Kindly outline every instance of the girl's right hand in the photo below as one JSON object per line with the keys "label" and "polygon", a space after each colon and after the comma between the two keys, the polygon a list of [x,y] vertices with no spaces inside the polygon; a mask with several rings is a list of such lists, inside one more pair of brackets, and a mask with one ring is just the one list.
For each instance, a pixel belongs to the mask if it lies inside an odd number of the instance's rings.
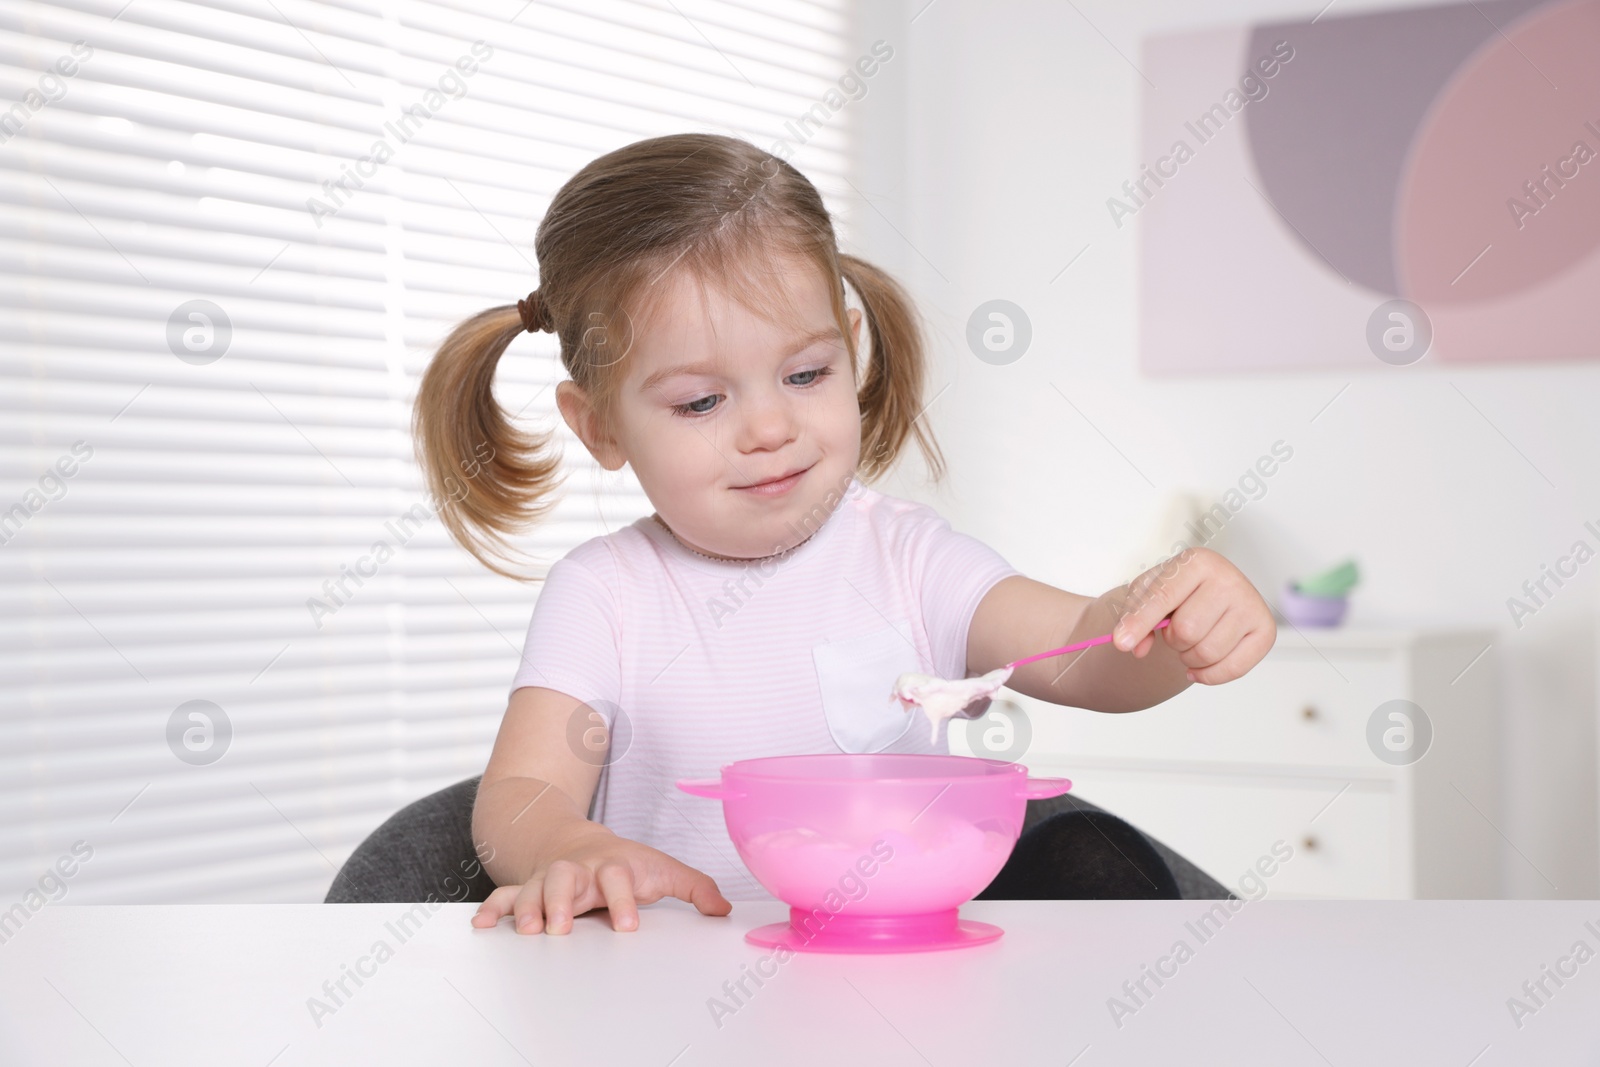
{"label": "girl's right hand", "polygon": [[520,933],[568,934],[575,916],[600,907],[608,908],[615,931],[630,931],[638,928],[638,904],[650,904],[668,895],[689,902],[705,915],[726,915],[732,908],[709,876],[654,848],[623,838],[601,826],[590,824],[562,842],[523,885],[504,885],[494,890],[471,919],[475,927],[492,927],[506,914],[514,914],[514,928]]}

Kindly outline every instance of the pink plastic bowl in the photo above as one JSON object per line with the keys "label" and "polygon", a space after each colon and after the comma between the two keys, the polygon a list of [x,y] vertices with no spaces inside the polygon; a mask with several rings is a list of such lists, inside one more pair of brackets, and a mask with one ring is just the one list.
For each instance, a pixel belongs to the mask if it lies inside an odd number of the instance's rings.
{"label": "pink plastic bowl", "polygon": [[1061,795],[1072,787],[1066,778],[1029,778],[1024,766],[1004,761],[960,756],[904,754],[819,754],[742,760],[723,766],[720,779],[680,779],[676,786],[688,793],[722,800],[728,832],[743,861],[764,887],[791,906],[790,920],[747,933],[751,943],[806,951],[883,952],[945,948],[993,940],[1003,932],[996,926],[958,919],[958,907],[984,889],[1004,865],[1020,833],[1027,800]]}

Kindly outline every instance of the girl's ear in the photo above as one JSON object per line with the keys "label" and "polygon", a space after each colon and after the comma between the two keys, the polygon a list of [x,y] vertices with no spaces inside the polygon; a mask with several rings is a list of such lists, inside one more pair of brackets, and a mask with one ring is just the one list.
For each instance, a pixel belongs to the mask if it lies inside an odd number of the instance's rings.
{"label": "girl's ear", "polygon": [[606,429],[585,392],[574,381],[566,380],[558,383],[556,394],[557,405],[567,426],[582,442],[603,469],[613,471],[620,469],[627,460],[619,443]]}
{"label": "girl's ear", "polygon": [[852,307],[847,309],[847,314],[851,330],[851,342],[850,347],[856,354],[856,384],[858,390],[861,386],[864,379],[864,363],[861,345],[861,335],[862,313],[859,309]]}

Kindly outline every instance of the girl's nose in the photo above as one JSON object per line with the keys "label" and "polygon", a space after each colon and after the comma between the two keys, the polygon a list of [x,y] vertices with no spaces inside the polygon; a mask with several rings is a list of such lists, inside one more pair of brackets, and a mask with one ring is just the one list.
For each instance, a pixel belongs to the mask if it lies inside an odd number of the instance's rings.
{"label": "girl's nose", "polygon": [[792,400],[777,392],[762,392],[747,396],[741,423],[739,449],[746,452],[777,449],[794,439],[799,423]]}

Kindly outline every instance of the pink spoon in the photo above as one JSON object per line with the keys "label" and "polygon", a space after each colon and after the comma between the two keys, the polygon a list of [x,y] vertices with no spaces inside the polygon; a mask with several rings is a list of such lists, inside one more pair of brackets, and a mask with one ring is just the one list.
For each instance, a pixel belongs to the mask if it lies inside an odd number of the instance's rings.
{"label": "pink spoon", "polygon": [[[1110,633],[1049,651],[1044,652],[1009,663],[1006,667],[1013,670],[1018,667],[1038,660],[1068,653],[1110,642],[1113,638],[1113,634]],[[1170,618],[1163,618],[1154,626],[1152,630],[1164,628],[1170,624]]]}

